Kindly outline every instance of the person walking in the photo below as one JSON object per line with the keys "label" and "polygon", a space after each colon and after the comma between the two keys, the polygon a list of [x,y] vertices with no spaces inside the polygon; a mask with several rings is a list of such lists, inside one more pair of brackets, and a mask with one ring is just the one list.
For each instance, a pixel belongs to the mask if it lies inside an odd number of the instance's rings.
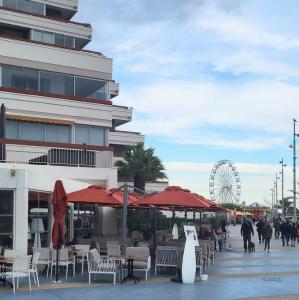
{"label": "person walking", "polygon": [[274,222],[274,226],[275,232],[274,237],[275,235],[275,239],[279,239],[280,235],[280,220],[277,218]]}
{"label": "person walking", "polygon": [[244,245],[244,249],[246,253],[248,248],[249,252],[250,252],[250,250],[249,245],[251,241],[251,235],[254,236],[254,232],[253,228],[252,223],[249,219],[245,218],[244,219],[241,228],[241,236],[243,236]]}
{"label": "person walking", "polygon": [[287,219],[286,226],[286,231],[285,236],[287,248],[289,245],[289,241],[292,235],[293,231],[293,227],[290,221],[288,220]]}
{"label": "person walking", "polygon": [[291,239],[291,247],[295,247],[296,243],[297,231],[297,226],[295,222],[292,224]]}
{"label": "person walking", "polygon": [[283,248],[285,246],[287,231],[287,225],[285,221],[286,220],[282,220],[281,224],[280,225],[280,230],[281,234],[282,244]]}
{"label": "person walking", "polygon": [[257,222],[256,226],[258,235],[259,243],[260,245],[262,241],[262,231],[265,224],[263,219],[261,219]]}
{"label": "person walking", "polygon": [[262,233],[265,243],[265,245],[264,250],[265,252],[268,247],[268,253],[270,249],[270,240],[272,237],[273,231],[269,221],[266,221],[266,224],[264,225]]}

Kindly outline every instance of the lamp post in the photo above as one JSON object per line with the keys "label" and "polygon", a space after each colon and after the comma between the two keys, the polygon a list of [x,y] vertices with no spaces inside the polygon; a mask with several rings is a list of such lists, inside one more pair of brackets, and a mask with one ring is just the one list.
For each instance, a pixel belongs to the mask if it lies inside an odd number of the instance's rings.
{"label": "lamp post", "polygon": [[273,219],[273,214],[274,200],[274,188],[269,189],[271,190],[271,201],[272,199],[271,205],[272,209],[271,210],[271,216]]}
{"label": "lamp post", "polygon": [[298,137],[299,135],[297,134],[296,133],[296,124],[297,120],[295,119],[293,119],[293,145],[289,145],[291,146],[289,147],[293,149],[293,217],[295,222],[297,221],[296,206],[296,137]]}
{"label": "lamp post", "polygon": [[279,178],[276,172],[275,177],[274,185],[275,193],[275,217],[277,217],[278,211],[278,179],[279,181],[280,177]]}
{"label": "lamp post", "polygon": [[284,167],[288,166],[284,163],[283,157],[279,162],[281,165],[281,172],[280,170],[281,178],[281,191],[282,207],[282,216],[285,217],[285,205],[284,200],[285,202],[284,197]]}

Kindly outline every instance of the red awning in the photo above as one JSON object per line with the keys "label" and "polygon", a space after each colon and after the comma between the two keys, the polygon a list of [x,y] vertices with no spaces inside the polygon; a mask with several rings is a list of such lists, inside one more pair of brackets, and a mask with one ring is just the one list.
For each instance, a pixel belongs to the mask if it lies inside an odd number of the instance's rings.
{"label": "red awning", "polygon": [[[133,192],[128,194],[128,205],[131,206],[138,206],[139,202],[139,200],[143,198],[143,196],[137,193]],[[110,193],[112,196],[114,198],[122,204],[123,204],[123,199],[124,195],[122,190],[115,188],[114,189],[110,189]]]}
{"label": "red awning", "polygon": [[56,248],[59,236],[60,235],[61,240],[61,244],[64,244],[65,240],[63,225],[62,221],[66,211],[67,205],[67,198],[62,181],[58,180],[55,184],[53,193],[52,197],[53,213],[55,221],[53,227],[52,234],[52,238],[53,248]]}
{"label": "red awning", "polygon": [[102,185],[92,185],[87,188],[74,192],[71,193],[67,195],[68,199],[68,202],[75,203],[85,203],[97,205],[102,206],[118,206],[122,205],[122,201],[120,201],[114,197],[113,196],[107,187]]}
{"label": "red awning", "polygon": [[180,208],[205,209],[209,207],[210,205],[198,198],[193,195],[190,191],[177,186],[168,186],[164,191],[157,193],[151,195],[139,201],[139,206],[146,206],[151,205],[168,208]]}

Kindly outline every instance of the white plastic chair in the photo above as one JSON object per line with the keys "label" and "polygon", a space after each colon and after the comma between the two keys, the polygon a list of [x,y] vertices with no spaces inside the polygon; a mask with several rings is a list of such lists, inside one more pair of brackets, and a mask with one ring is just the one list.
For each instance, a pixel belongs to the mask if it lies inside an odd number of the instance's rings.
{"label": "white plastic chair", "polygon": [[120,245],[108,244],[107,245],[107,253],[109,257],[117,257],[121,255],[121,252]]}
{"label": "white plastic chair", "polygon": [[115,284],[116,280],[116,269],[115,262],[112,258],[106,257],[101,257],[97,249],[93,249],[89,251],[88,261],[89,265],[88,271],[89,273],[89,284],[91,284],[91,275],[102,274],[109,274],[113,275],[113,284]]}
{"label": "white plastic chair", "polygon": [[51,262],[50,257],[50,252],[51,252],[50,248],[32,248],[33,250],[33,257],[35,253],[39,253],[39,258],[37,264],[37,270],[39,266],[46,266],[47,270],[47,277],[49,276],[50,262]]}
{"label": "white plastic chair", "polygon": [[[68,273],[68,269],[69,265],[73,265],[73,276],[75,276],[75,256],[73,256],[69,257],[68,248],[62,248],[64,249],[60,249],[59,256],[59,266],[66,267],[66,278],[67,280]],[[52,276],[53,270],[53,266],[56,267],[56,251],[54,248],[52,252],[51,271],[51,278]]]}
{"label": "white plastic chair", "polygon": [[35,252],[32,258],[32,261],[30,267],[30,274],[34,275],[33,276],[34,281],[35,285],[40,286],[39,284],[38,271],[38,262],[40,254],[37,252]]}
{"label": "white plastic chair", "polygon": [[84,272],[84,268],[85,258],[87,263],[88,261],[88,259],[89,245],[75,245],[76,255],[76,260],[77,262],[81,262],[81,269],[82,275]]}
{"label": "white plastic chair", "polygon": [[22,278],[28,277],[29,286],[30,292],[31,290],[30,267],[31,257],[31,256],[18,256],[14,258],[12,270],[11,272],[6,272],[5,276],[7,277],[5,278],[12,278],[13,286],[13,287],[14,294],[16,290],[15,285],[15,279],[17,282],[17,290],[19,287],[19,279]]}

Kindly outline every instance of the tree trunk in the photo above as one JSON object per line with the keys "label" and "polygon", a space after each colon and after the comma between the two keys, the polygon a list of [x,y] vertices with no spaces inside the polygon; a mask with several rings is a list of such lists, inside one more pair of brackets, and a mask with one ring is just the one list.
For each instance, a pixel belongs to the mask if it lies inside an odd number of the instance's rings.
{"label": "tree trunk", "polygon": [[[137,188],[137,189],[134,189],[135,192],[141,193],[140,190],[141,190],[142,191],[144,192],[145,190],[145,182],[140,176],[136,175],[134,175],[134,188]],[[138,190],[136,190],[138,189],[140,189]]]}

